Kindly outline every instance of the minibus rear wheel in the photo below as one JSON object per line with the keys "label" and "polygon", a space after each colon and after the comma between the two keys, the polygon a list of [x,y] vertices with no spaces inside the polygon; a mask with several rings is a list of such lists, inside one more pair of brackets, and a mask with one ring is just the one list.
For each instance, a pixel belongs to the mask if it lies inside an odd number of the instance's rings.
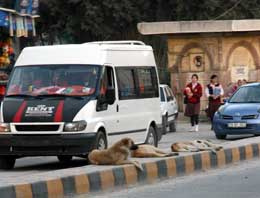
{"label": "minibus rear wheel", "polygon": [[98,131],[96,138],[95,147],[95,149],[100,149],[100,150],[108,148],[107,147],[107,140],[105,135],[103,131]]}
{"label": "minibus rear wheel", "polygon": [[154,127],[152,126],[150,126],[149,129],[145,143],[148,144],[152,145],[156,147],[158,146],[158,140],[156,132]]}
{"label": "minibus rear wheel", "polygon": [[0,157],[0,169],[9,170],[14,168],[15,164],[16,158],[9,156],[4,156]]}

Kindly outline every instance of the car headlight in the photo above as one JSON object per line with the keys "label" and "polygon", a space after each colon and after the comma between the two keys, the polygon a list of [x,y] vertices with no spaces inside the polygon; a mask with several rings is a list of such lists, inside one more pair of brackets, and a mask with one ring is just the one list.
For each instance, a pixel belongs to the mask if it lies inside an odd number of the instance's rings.
{"label": "car headlight", "polygon": [[64,131],[67,132],[69,132],[82,131],[86,129],[87,125],[86,121],[74,121],[76,122],[66,123],[65,123],[64,127]]}
{"label": "car headlight", "polygon": [[8,123],[0,123],[0,133],[10,132],[10,124]]}

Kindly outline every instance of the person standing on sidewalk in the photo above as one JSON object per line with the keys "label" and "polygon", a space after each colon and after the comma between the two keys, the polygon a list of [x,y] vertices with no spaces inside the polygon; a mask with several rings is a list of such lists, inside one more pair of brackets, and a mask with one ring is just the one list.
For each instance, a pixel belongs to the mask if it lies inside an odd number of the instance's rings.
{"label": "person standing on sidewalk", "polygon": [[202,87],[200,83],[198,83],[198,76],[197,74],[193,74],[191,79],[191,83],[189,83],[186,87],[184,91],[184,96],[186,105],[185,112],[184,116],[190,117],[191,127],[190,132],[197,132],[199,129],[199,123],[200,105],[200,99],[202,95]]}
{"label": "person standing on sidewalk", "polygon": [[[208,116],[210,119],[212,124],[215,112],[216,112],[221,105],[221,99],[224,95],[224,91],[222,86],[219,82],[218,80],[218,76],[216,75],[212,75],[210,79],[210,84],[208,84],[205,90],[206,97],[207,97],[209,102],[208,107]],[[213,129],[212,127],[211,125],[211,129]]]}

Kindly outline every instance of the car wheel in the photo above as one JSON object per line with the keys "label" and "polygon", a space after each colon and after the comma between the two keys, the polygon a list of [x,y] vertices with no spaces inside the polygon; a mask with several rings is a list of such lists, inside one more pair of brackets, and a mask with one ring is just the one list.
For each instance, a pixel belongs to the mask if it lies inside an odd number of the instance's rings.
{"label": "car wheel", "polygon": [[67,155],[59,155],[61,156],[57,156],[58,160],[62,163],[66,164],[72,161],[73,156]]}
{"label": "car wheel", "polygon": [[171,133],[172,132],[176,132],[176,121],[173,121],[175,122],[170,123],[169,128]]}
{"label": "car wheel", "polygon": [[149,129],[146,139],[145,144],[149,144],[154,146],[157,147],[158,145],[157,135],[155,130],[154,127],[150,126]]}
{"label": "car wheel", "polygon": [[97,134],[94,149],[97,149],[102,150],[107,148],[107,140],[105,134],[101,131],[100,130]]}
{"label": "car wheel", "polygon": [[216,134],[215,135],[217,139],[223,139],[221,140],[226,139],[226,136],[228,135],[224,135]]}
{"label": "car wheel", "polygon": [[0,169],[9,170],[14,168],[15,164],[16,158],[8,156],[4,156],[0,157]]}
{"label": "car wheel", "polygon": [[163,129],[163,134],[164,136],[167,132],[167,120],[168,122],[167,113],[164,117],[163,115],[162,122],[163,120],[162,126],[163,124],[162,128],[163,126],[162,131]]}

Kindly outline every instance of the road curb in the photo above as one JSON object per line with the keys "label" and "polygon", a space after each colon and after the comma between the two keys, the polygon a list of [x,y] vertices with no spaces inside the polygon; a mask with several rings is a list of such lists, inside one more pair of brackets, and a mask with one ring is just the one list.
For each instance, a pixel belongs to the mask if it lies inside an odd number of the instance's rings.
{"label": "road curb", "polygon": [[71,195],[80,194],[85,194],[93,192],[104,191],[118,187],[125,187],[141,183],[152,183],[159,179],[166,179],[172,177],[176,177],[190,174],[196,171],[203,171],[215,168],[220,168],[226,165],[242,161],[260,157],[260,144],[249,144],[244,146],[222,149],[215,154],[211,152],[204,152],[196,153],[184,156],[180,156],[162,159],[156,161],[144,163],[142,165],[144,169],[144,172],[139,171],[132,165],[121,166],[101,171],[92,172],[90,173],[49,180],[27,184],[23,184],[11,186],[3,187],[0,188],[0,198],[58,198]]}

